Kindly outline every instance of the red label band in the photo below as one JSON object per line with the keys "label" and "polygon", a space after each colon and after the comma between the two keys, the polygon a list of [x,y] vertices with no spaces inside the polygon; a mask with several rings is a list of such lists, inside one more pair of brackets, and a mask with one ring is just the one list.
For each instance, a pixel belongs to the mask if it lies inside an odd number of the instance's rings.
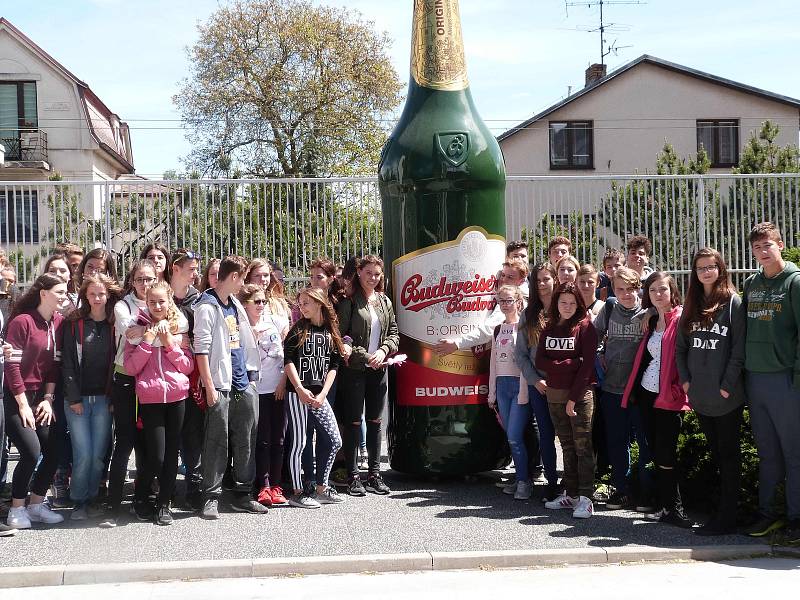
{"label": "red label band", "polygon": [[428,368],[409,361],[407,361],[396,368],[396,395],[395,400],[398,405],[409,406],[449,406],[486,404],[488,396],[488,373],[477,375],[461,375],[448,373]]}

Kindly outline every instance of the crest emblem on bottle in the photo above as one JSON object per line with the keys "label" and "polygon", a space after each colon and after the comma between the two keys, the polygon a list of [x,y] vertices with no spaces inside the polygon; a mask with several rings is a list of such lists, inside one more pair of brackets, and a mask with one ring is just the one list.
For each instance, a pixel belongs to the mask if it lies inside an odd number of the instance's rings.
{"label": "crest emblem on bottle", "polygon": [[444,160],[449,164],[455,167],[459,166],[465,162],[469,155],[469,137],[467,133],[459,132],[443,132],[435,134],[437,149]]}

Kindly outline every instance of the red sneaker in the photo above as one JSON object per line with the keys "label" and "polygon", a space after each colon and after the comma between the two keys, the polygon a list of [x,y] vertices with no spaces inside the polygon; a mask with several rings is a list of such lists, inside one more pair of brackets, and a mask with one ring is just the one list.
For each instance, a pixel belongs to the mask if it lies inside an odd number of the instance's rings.
{"label": "red sneaker", "polygon": [[279,486],[274,486],[269,488],[273,505],[281,505],[289,503],[287,499],[283,494],[282,488]]}
{"label": "red sneaker", "polygon": [[271,495],[269,487],[262,487],[259,492],[257,498],[257,502],[265,506],[271,506],[273,503],[272,495]]}

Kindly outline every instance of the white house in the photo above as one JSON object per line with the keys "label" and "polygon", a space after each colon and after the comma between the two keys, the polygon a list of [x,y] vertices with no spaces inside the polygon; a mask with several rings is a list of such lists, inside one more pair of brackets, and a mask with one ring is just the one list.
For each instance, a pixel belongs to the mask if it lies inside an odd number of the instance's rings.
{"label": "white house", "polygon": [[[39,234],[56,215],[46,215],[42,196],[48,194],[45,182],[56,173],[69,180],[112,181],[135,172],[128,125],[111,111],[87,85],[6,19],[0,17],[0,142],[4,147],[4,159],[0,168],[0,243],[16,246],[38,244]],[[82,209],[96,217],[100,209],[99,187],[96,193],[82,194]],[[31,181],[30,186],[9,188],[2,185],[3,181]]]}
{"label": "white house", "polygon": [[606,75],[604,65],[593,65],[586,70],[586,87],[498,136],[509,175],[614,175],[653,172],[657,155],[667,140],[681,157],[693,156],[702,144],[712,160],[712,172],[727,172],[738,163],[742,149],[752,132],[757,132],[763,121],[769,120],[780,125],[779,145],[797,144],[800,130],[800,100],[760,89],[647,55],[644,55]]}

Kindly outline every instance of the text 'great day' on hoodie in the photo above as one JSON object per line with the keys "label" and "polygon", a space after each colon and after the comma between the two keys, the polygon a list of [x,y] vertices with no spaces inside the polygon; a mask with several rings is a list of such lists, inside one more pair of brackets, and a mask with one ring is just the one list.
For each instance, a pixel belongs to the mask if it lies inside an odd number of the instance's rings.
{"label": "text 'great day' on hoodie", "polygon": [[762,373],[792,372],[794,387],[800,389],[800,339],[798,335],[800,324],[800,270],[793,262],[786,262],[784,269],[774,277],[765,277],[763,269],[746,280],[744,288],[745,295],[744,299],[747,315],[747,330],[745,354],[745,367],[747,371]]}
{"label": "text 'great day' on hoodie", "polygon": [[[718,310],[709,327],[700,327],[698,323],[692,324],[690,333],[685,332],[683,321],[679,325],[676,346],[676,361],[681,383],[689,382],[688,398],[692,409],[705,416],[714,417],[722,416],[745,403],[743,376],[746,317],[741,298],[736,294]],[[729,398],[724,398],[720,393],[721,389],[729,393]]]}
{"label": "text 'great day' on hoodie", "polygon": [[536,355],[536,367],[547,374],[546,385],[555,389],[569,389],[568,400],[578,401],[586,389],[595,383],[595,360],[597,344],[597,334],[590,320],[586,318],[571,328],[560,324],[548,325],[540,335]]}

